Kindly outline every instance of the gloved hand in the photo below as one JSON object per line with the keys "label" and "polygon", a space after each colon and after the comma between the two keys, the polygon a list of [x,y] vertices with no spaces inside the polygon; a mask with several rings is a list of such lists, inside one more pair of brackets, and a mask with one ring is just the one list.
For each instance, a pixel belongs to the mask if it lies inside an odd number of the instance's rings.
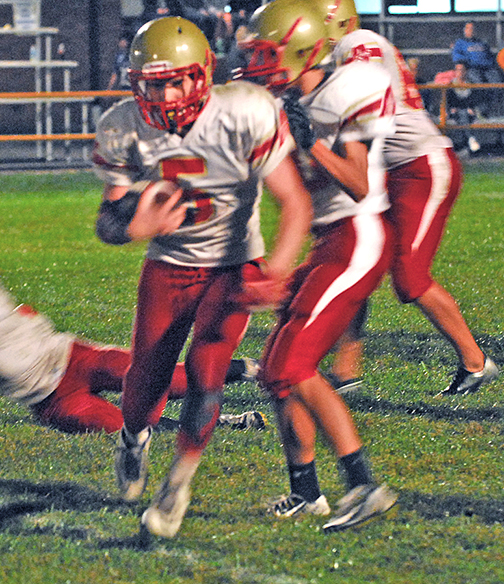
{"label": "gloved hand", "polygon": [[304,150],[310,150],[315,143],[316,139],[313,129],[312,124],[304,107],[300,104],[297,96],[293,94],[288,94],[284,99],[283,108],[287,116],[291,133],[298,147]]}

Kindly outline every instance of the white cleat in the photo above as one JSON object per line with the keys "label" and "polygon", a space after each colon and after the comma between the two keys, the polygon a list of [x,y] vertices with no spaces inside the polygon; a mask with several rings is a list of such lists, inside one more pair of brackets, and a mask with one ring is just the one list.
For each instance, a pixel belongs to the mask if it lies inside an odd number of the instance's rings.
{"label": "white cleat", "polygon": [[287,496],[283,496],[276,501],[273,502],[267,512],[274,514],[276,517],[285,518],[296,516],[301,514],[324,515],[328,515],[330,512],[330,508],[325,496],[321,495],[313,502],[309,502],[297,494],[292,493]]}
{"label": "white cleat", "polygon": [[324,532],[340,531],[352,527],[359,525],[377,516],[386,512],[396,504],[398,495],[385,485],[378,486],[374,485],[361,485],[353,489],[338,501],[338,508],[335,515],[323,526]]}
{"label": "white cleat", "polygon": [[177,456],[174,461],[171,469],[155,496],[152,504],[144,513],[141,520],[141,533],[145,528],[150,534],[172,539],[178,532],[190,502],[190,483],[197,469],[199,462],[199,457],[196,458]]}
{"label": "white cleat", "polygon": [[172,489],[167,481],[161,488],[163,492],[163,497],[158,503],[153,505],[146,510],[142,516],[141,523],[152,535],[168,538],[172,538],[178,533],[186,511],[190,501],[190,491],[188,485],[183,485]]}

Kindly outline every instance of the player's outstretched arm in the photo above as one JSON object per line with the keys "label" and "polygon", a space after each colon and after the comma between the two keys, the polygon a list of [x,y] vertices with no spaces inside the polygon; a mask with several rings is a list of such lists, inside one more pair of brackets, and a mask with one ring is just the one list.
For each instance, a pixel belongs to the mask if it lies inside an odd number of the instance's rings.
{"label": "player's outstretched arm", "polygon": [[265,182],[270,191],[280,205],[280,219],[274,248],[268,260],[268,274],[281,279],[286,278],[290,273],[301,251],[302,246],[309,231],[313,214],[310,194],[305,188],[292,158],[288,156],[266,177]]}

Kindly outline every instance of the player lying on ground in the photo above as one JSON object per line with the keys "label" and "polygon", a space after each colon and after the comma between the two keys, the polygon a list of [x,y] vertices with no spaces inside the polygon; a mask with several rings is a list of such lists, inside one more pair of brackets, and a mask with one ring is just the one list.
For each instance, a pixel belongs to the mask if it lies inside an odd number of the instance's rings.
{"label": "player lying on ground", "polygon": [[[16,307],[7,293],[0,286],[0,394],[28,407],[38,421],[62,431],[74,433],[103,431],[110,433],[118,431],[124,425],[120,408],[97,394],[103,391],[122,392],[123,377],[130,364],[130,351],[115,347],[107,347],[83,342],[69,334],[56,332],[48,319],[24,305]],[[246,412],[240,415],[221,415],[218,422],[222,425],[232,425],[239,428],[264,427],[264,417],[258,412]],[[227,374],[226,383],[253,380],[256,366],[252,359],[233,360]],[[188,387],[184,364],[180,363],[176,367],[167,399],[183,398]],[[166,401],[159,404],[157,414],[160,428],[174,428],[177,424],[161,417]]]}

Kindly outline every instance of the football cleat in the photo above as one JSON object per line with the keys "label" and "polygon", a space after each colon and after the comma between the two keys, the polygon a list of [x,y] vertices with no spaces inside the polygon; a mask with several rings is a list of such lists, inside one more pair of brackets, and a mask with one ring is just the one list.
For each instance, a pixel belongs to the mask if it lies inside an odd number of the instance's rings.
{"label": "football cleat", "polygon": [[283,496],[278,500],[273,502],[267,511],[279,518],[287,518],[301,514],[324,515],[328,515],[330,512],[330,508],[325,496],[321,495],[313,502],[309,502],[297,494],[292,493],[287,496]]}
{"label": "football cleat", "polygon": [[157,496],[157,502],[152,505],[143,513],[141,521],[142,526],[151,534],[167,538],[173,538],[179,530],[186,511],[190,501],[190,492],[189,485],[180,485],[176,488],[170,487],[170,483],[167,479],[162,486]]}
{"label": "football cleat", "polygon": [[245,357],[241,359],[233,359],[230,364],[230,366],[226,375],[225,383],[242,382],[255,382],[260,369],[259,361],[251,358]]}
{"label": "football cleat", "polygon": [[391,509],[397,503],[398,495],[391,490],[385,485],[378,486],[371,484],[356,487],[350,491],[338,501],[338,508],[335,515],[323,526],[324,532],[340,531],[363,523]]}
{"label": "football cleat", "polygon": [[176,457],[169,472],[155,496],[152,505],[143,513],[141,521],[141,533],[146,530],[153,535],[169,538],[173,538],[179,530],[190,501],[190,484],[198,466],[199,458],[182,457]]}
{"label": "football cleat", "polygon": [[363,380],[360,378],[354,378],[343,381],[335,374],[331,372],[327,372],[323,374],[338,394],[342,395],[362,389],[363,385]]}
{"label": "football cleat", "polygon": [[148,459],[148,452],[152,436],[152,430],[149,426],[137,435],[131,435],[127,433],[124,425],[120,432],[118,445],[116,449],[115,460],[115,468],[117,484],[122,498],[126,501],[132,501],[138,499],[143,493],[146,487],[148,471],[147,467]]}
{"label": "football cleat", "polygon": [[219,416],[217,424],[220,426],[230,426],[233,428],[241,430],[246,430],[250,428],[261,430],[265,428],[267,421],[265,415],[259,411],[249,411],[238,415],[226,414],[222,414]]}
{"label": "football cleat", "polygon": [[497,378],[499,374],[498,366],[489,358],[485,357],[484,367],[481,371],[472,373],[460,366],[451,384],[444,390],[436,395],[465,395],[478,391],[483,384],[489,383]]}
{"label": "football cleat", "polygon": [[255,359],[245,357],[243,360],[245,368],[244,372],[243,372],[241,380],[245,382],[255,382],[259,373],[260,369],[259,361]]}

